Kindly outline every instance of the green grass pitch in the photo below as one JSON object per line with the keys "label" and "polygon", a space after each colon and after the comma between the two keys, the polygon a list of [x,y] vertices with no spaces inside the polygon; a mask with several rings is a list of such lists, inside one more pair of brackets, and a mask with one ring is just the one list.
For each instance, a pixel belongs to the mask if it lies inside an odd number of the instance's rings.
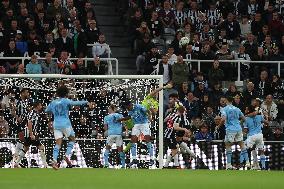
{"label": "green grass pitch", "polygon": [[0,169],[0,189],[7,189],[73,189],[125,189],[129,188],[134,189],[180,189],[184,188],[193,189],[241,189],[245,188],[252,189],[284,189],[284,171],[220,171],[198,170],[130,170],[98,169],[62,169],[55,171],[52,169]]}

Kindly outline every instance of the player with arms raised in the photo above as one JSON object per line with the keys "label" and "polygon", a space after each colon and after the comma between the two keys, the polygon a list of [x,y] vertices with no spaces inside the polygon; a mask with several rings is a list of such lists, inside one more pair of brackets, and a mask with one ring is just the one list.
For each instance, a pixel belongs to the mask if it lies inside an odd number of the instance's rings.
{"label": "player with arms raised", "polygon": [[109,167],[109,158],[110,150],[113,144],[115,143],[117,147],[119,154],[121,166],[121,168],[125,168],[125,155],[123,151],[122,129],[123,126],[121,122],[118,122],[115,120],[123,118],[123,115],[118,113],[116,113],[117,109],[115,105],[110,105],[108,109],[108,111],[109,115],[105,116],[104,121],[104,126],[108,136],[107,135],[107,140],[106,149],[104,153],[104,160],[105,164],[104,167],[107,168]]}
{"label": "player with arms raised", "polygon": [[240,117],[245,122],[245,118],[243,114],[240,109],[232,105],[233,99],[233,97],[228,97],[226,102],[227,104],[223,109],[221,112],[221,119],[220,124],[216,126],[216,129],[218,129],[224,124],[225,124],[226,132],[225,140],[224,140],[226,148],[226,154],[227,160],[226,169],[229,170],[233,169],[233,167],[231,163],[232,159],[232,151],[231,147],[234,142],[237,142],[241,149],[240,162],[241,163],[246,162],[246,167],[250,167],[247,150],[244,144],[243,139],[242,128],[240,124]]}
{"label": "player with arms raised", "polygon": [[53,128],[52,128],[54,131],[54,135],[56,142],[53,152],[53,157],[52,166],[56,171],[58,168],[57,161],[62,142],[63,136],[67,137],[69,140],[65,156],[65,160],[70,167],[71,163],[69,157],[71,154],[72,149],[75,143],[75,134],[73,129],[71,123],[69,116],[69,110],[71,106],[78,106],[87,104],[91,109],[94,105],[94,104],[87,101],[74,101],[67,98],[69,91],[67,87],[63,85],[59,87],[58,86],[56,93],[58,99],[52,101],[48,106],[45,111],[48,113],[52,113],[54,117]]}

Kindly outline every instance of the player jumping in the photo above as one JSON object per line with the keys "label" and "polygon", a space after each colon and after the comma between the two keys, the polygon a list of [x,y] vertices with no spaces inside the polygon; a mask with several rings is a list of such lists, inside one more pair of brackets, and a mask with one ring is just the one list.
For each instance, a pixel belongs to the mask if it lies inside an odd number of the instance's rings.
{"label": "player jumping", "polygon": [[24,148],[19,152],[19,157],[16,159],[14,167],[17,168],[19,167],[19,164],[25,155],[31,145],[35,146],[38,148],[41,159],[43,163],[44,168],[47,168],[48,166],[46,162],[45,148],[43,144],[40,142],[38,134],[39,118],[40,115],[39,115],[42,110],[42,105],[40,102],[36,102],[35,104],[34,102],[34,107],[32,111],[28,114],[27,123],[27,131],[25,140],[24,144]]}
{"label": "player jumping", "polygon": [[123,151],[122,129],[122,123],[120,122],[118,122],[115,120],[123,118],[123,115],[118,113],[116,113],[117,109],[115,105],[110,105],[108,109],[108,111],[109,115],[108,115],[104,118],[104,122],[105,130],[107,130],[107,136],[108,134],[106,148],[104,154],[104,163],[105,163],[104,167],[108,168],[109,166],[109,158],[110,150],[113,144],[115,143],[117,147],[119,154],[121,166],[121,168],[125,168],[125,154]]}
{"label": "player jumping", "polygon": [[246,162],[246,167],[250,167],[249,159],[247,150],[244,144],[243,139],[242,128],[240,124],[240,117],[245,122],[245,118],[243,114],[240,109],[232,105],[233,100],[232,96],[227,98],[227,103],[226,107],[224,107],[221,113],[221,119],[220,124],[216,126],[216,129],[218,129],[224,124],[225,124],[226,132],[225,141],[227,161],[226,168],[228,170],[234,169],[233,168],[231,163],[232,159],[232,151],[231,147],[234,142],[237,142],[241,149],[240,162],[241,163]]}
{"label": "player jumping", "polygon": [[67,98],[69,91],[67,87],[63,85],[59,87],[58,86],[56,93],[56,94],[59,98],[55,100],[52,101],[48,106],[45,111],[48,113],[52,113],[54,117],[53,127],[54,133],[54,135],[56,142],[53,152],[53,157],[52,166],[55,170],[59,170],[57,163],[57,161],[62,142],[63,136],[67,137],[69,140],[67,147],[66,153],[64,158],[68,165],[72,165],[69,159],[72,150],[75,143],[75,134],[73,129],[71,123],[69,116],[69,108],[72,106],[78,106],[87,104],[91,109],[94,105],[94,104],[87,101],[74,101]]}

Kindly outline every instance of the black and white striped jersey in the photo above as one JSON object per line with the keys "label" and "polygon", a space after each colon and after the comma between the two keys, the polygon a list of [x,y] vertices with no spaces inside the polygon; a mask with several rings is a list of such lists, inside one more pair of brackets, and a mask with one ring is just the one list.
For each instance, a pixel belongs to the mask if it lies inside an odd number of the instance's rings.
{"label": "black and white striped jersey", "polygon": [[[38,131],[39,125],[40,115],[36,110],[32,110],[32,111],[28,113],[27,120],[32,122],[32,131],[35,136],[38,135]],[[26,137],[29,137],[29,133],[27,127],[26,130]]]}
{"label": "black and white striped jersey", "polygon": [[169,116],[166,123],[167,128],[166,128],[165,132],[164,137],[168,139],[170,138],[174,138],[176,137],[176,133],[174,129],[174,124],[179,124],[180,127],[185,128],[189,128],[190,126],[190,122],[186,117],[185,115],[180,115],[176,113],[172,113],[167,116]]}
{"label": "black and white striped jersey", "polygon": [[187,19],[187,15],[186,12],[182,11],[174,10],[175,17],[176,23],[177,21],[178,26],[183,26]]}
{"label": "black and white striped jersey", "polygon": [[189,18],[191,22],[191,23],[195,25],[198,19],[198,15],[199,11],[193,10],[188,10],[187,14],[187,18]]}
{"label": "black and white striped jersey", "polygon": [[206,13],[207,18],[208,22],[211,26],[218,25],[219,21],[220,21],[221,15],[220,11],[217,9],[213,9],[215,10],[207,10]]}
{"label": "black and white striped jersey", "polygon": [[20,100],[16,102],[16,107],[17,111],[16,112],[17,116],[21,118],[23,123],[25,121],[26,121],[28,114],[29,103],[28,99],[24,100]]}

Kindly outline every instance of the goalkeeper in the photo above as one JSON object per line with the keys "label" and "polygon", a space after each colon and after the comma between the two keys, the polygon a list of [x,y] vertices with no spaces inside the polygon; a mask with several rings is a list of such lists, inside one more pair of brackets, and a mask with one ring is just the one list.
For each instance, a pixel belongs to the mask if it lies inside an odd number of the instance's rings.
{"label": "goalkeeper", "polygon": [[[168,84],[163,87],[160,87],[154,90],[148,94],[142,102],[141,104],[150,112],[151,112],[148,116],[150,121],[152,120],[152,116],[156,115],[158,111],[159,105],[159,103],[157,99],[158,92],[164,89],[169,89],[173,87],[171,84]],[[134,123],[132,119],[128,119],[130,120],[125,121],[125,123],[127,130],[127,134],[128,132],[128,130],[132,130]],[[131,142],[129,142],[124,150],[125,153],[129,151],[131,147]]]}

